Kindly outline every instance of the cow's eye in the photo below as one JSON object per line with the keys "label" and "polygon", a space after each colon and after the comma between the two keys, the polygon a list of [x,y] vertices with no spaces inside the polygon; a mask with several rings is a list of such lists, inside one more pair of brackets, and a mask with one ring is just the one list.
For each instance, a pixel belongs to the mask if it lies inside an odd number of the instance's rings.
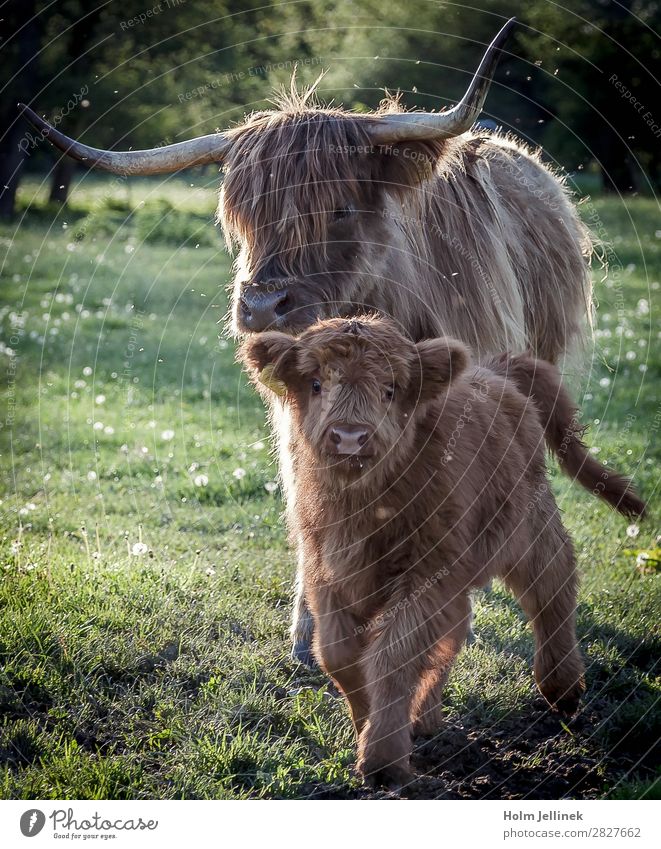
{"label": "cow's eye", "polygon": [[319,380],[315,378],[312,382],[312,392],[317,395],[321,393],[322,385],[321,387],[321,383]]}
{"label": "cow's eye", "polygon": [[395,389],[394,386],[389,386],[384,389],[384,399],[387,401],[392,401],[394,398]]}
{"label": "cow's eye", "polygon": [[355,210],[352,204],[348,204],[340,208],[334,210],[333,215],[333,219],[336,221],[342,220],[347,218],[354,214]]}

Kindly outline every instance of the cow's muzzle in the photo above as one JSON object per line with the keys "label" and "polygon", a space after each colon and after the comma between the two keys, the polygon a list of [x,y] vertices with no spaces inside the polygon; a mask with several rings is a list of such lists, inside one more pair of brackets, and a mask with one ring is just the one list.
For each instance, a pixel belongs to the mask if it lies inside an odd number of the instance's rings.
{"label": "cow's muzzle", "polygon": [[246,286],[241,294],[237,317],[240,330],[251,332],[260,332],[265,330],[278,328],[291,308],[291,304],[287,281],[274,279],[263,283],[253,283]]}
{"label": "cow's muzzle", "polygon": [[370,440],[372,434],[371,429],[364,425],[337,424],[329,426],[326,432],[325,444],[326,452],[332,455],[343,456],[372,457],[374,452]]}

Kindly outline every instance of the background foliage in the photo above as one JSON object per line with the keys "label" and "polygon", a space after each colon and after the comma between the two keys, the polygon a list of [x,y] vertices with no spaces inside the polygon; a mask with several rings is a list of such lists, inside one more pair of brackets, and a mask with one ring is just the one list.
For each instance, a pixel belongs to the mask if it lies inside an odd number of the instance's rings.
{"label": "background foliage", "polygon": [[[21,159],[15,151],[27,125],[16,117],[16,102],[22,99],[60,123],[60,129],[96,146],[150,147],[223,128],[241,120],[245,112],[266,106],[274,86],[289,80],[296,64],[300,82],[311,82],[325,69],[321,95],[356,109],[376,106],[385,88],[402,91],[409,106],[440,109],[458,100],[485,47],[508,17],[514,14],[521,22],[503,58],[483,116],[544,147],[548,156],[569,170],[594,169],[607,190],[648,192],[660,182],[661,117],[654,67],[661,55],[658,33],[661,8],[655,0],[579,0],[565,6],[545,0],[478,0],[470,6],[439,0],[413,0],[400,4],[368,0],[298,0],[284,3],[273,0],[167,0],[123,3],[83,0],[10,0],[3,5],[0,110],[2,141],[0,215],[11,216]],[[51,199],[65,202],[73,165],[62,161],[52,176]],[[29,150],[28,169],[51,167],[54,153],[41,145]],[[85,101],[69,110],[66,104],[86,85]]]}

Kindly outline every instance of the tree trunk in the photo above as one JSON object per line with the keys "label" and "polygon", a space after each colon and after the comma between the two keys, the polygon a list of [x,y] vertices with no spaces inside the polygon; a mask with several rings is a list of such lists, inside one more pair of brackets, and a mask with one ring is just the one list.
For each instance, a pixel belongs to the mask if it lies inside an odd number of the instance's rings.
{"label": "tree trunk", "polygon": [[[35,0],[22,0],[7,6],[7,20],[17,33],[18,44],[14,59],[6,70],[8,78],[15,75],[11,85],[10,97],[0,115],[0,217],[7,219],[14,215],[16,194],[20,180],[23,164],[30,145],[26,142],[19,146],[20,142],[25,139],[28,125],[17,113],[17,101],[30,102],[35,86],[40,37],[40,22],[35,9]],[[9,128],[2,133],[4,127]]]}
{"label": "tree trunk", "polygon": [[26,153],[19,143],[23,137],[24,125],[20,119],[14,118],[13,122],[0,142],[0,219],[10,219],[14,216],[16,194]]}
{"label": "tree trunk", "polygon": [[57,161],[52,174],[51,185],[49,197],[49,201],[63,205],[67,203],[71,181],[75,170],[75,161],[67,156],[62,156]]}

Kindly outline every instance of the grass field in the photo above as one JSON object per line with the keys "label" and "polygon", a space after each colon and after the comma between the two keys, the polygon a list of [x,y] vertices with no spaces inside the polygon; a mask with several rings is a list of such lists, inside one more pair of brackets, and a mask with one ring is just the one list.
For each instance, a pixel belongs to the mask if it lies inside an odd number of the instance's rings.
{"label": "grass field", "polygon": [[[353,742],[347,713],[322,676],[289,660],[287,632],[293,573],[262,407],[233,362],[233,343],[221,336],[230,263],[213,223],[214,191],[198,181],[134,182],[86,180],[74,192],[72,209],[54,212],[43,207],[43,188],[27,180],[20,201],[31,208],[16,226],[1,228],[3,383],[0,620],[0,798],[370,798],[352,773]],[[567,726],[549,714],[536,692],[531,673],[532,637],[516,604],[500,585],[475,599],[477,642],[462,653],[447,688],[447,727],[434,740],[418,741],[414,761],[421,778],[403,794],[419,798],[659,798],[659,664],[661,606],[658,527],[661,400],[658,299],[661,276],[661,234],[652,200],[596,200],[582,206],[585,215],[609,242],[610,277],[596,270],[597,332],[581,366],[567,375],[592,426],[587,439],[601,458],[632,474],[651,505],[651,519],[627,530],[627,523],[552,471],[554,486],[577,548],[582,578],[578,629],[588,668],[588,689],[582,713]]]}

